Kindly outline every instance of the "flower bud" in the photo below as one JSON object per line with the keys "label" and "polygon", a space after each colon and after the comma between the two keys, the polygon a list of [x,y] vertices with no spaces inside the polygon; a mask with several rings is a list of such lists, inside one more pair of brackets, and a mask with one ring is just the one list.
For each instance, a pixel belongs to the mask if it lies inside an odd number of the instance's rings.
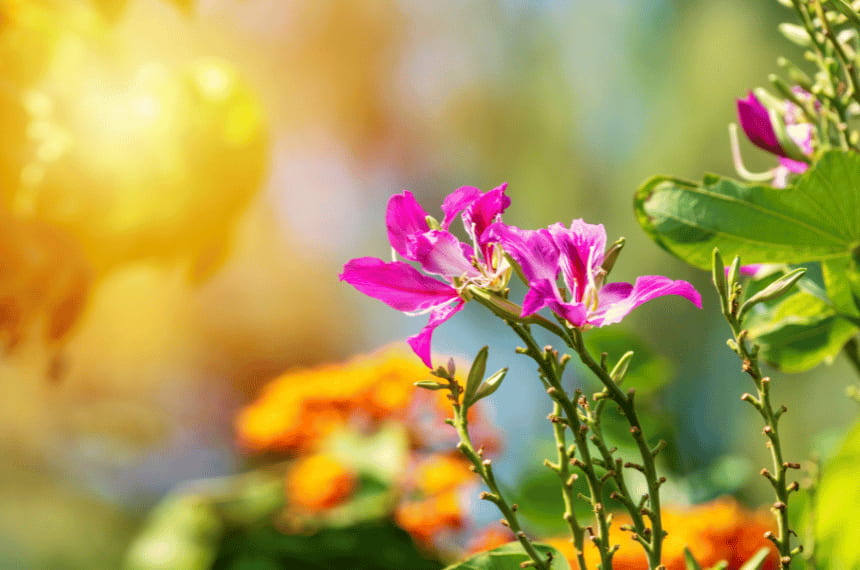
{"label": "flower bud", "polygon": [[739,321],[756,304],[776,299],[785,294],[806,272],[806,268],[798,268],[784,275],[776,280],[744,302],[740,309],[738,316]]}

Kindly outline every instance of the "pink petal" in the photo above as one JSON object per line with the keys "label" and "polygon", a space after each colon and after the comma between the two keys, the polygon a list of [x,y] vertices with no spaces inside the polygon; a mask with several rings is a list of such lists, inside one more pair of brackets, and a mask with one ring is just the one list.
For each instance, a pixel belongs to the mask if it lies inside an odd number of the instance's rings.
{"label": "pink petal", "polygon": [[469,186],[463,186],[454,191],[445,198],[441,207],[444,215],[443,221],[441,225],[443,229],[447,229],[455,217],[462,211],[467,208],[477,199],[483,194],[478,188]]}
{"label": "pink petal", "polygon": [[433,230],[425,233],[416,235],[411,238],[408,246],[409,258],[419,262],[424,270],[430,273],[434,273],[450,279],[463,276],[477,277],[481,274],[470,263],[471,251],[452,234],[446,231]]}
{"label": "pink petal", "polygon": [[602,263],[606,244],[606,234],[603,225],[589,224],[580,219],[572,221],[569,229],[560,224],[551,225],[549,230],[560,253],[560,268],[573,300],[580,302],[589,284],[594,285],[594,275]]}
{"label": "pink petal", "polygon": [[464,307],[464,303],[462,300],[456,304],[440,306],[432,311],[427,325],[417,334],[407,339],[408,343],[415,353],[418,355],[428,368],[432,368],[431,353],[431,343],[432,335],[436,328],[445,322]]}
{"label": "pink petal", "polygon": [[599,291],[599,308],[588,316],[588,322],[598,327],[619,322],[635,308],[655,298],[666,295],[680,295],[693,303],[696,307],[701,308],[701,296],[690,283],[680,280],[674,281],[664,276],[643,276],[638,278],[632,286],[628,283],[614,283],[608,284]]}
{"label": "pink petal", "polygon": [[507,184],[502,185],[482,195],[472,202],[463,214],[463,222],[466,229],[473,241],[480,243],[480,239],[487,228],[492,224],[499,221],[502,214],[511,203],[510,198],[504,194]]}
{"label": "pink petal", "polygon": [[767,151],[780,156],[784,155],[784,151],[779,143],[770,118],[768,109],[761,103],[753,93],[749,92],[747,98],[737,100],[737,107],[739,123],[750,141],[757,146]]}
{"label": "pink petal", "polygon": [[376,258],[365,257],[351,260],[345,265],[343,273],[339,276],[340,280],[345,281],[366,295],[381,301],[398,310],[406,312],[418,312],[444,305],[459,298],[457,291],[449,285],[421,273],[405,262],[385,262]]}
{"label": "pink petal", "polygon": [[391,197],[388,202],[386,214],[386,225],[390,244],[399,254],[409,259],[407,249],[409,238],[414,235],[428,231],[429,227],[426,220],[427,214],[414,197],[408,190]]}
{"label": "pink petal", "polygon": [[795,174],[800,174],[806,171],[810,167],[806,162],[798,161],[784,157],[779,157],[779,163],[791,172]]}
{"label": "pink petal", "polygon": [[517,263],[521,268],[526,278],[530,283],[542,280],[556,281],[559,269],[559,252],[553,241],[551,234],[546,229],[534,230],[525,230],[499,222],[489,226],[482,237],[485,242],[498,242],[502,247]]}

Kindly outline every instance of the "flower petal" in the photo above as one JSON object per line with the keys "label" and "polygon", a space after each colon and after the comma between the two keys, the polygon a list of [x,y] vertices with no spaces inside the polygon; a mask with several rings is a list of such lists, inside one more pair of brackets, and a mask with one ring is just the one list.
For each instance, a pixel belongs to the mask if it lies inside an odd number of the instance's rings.
{"label": "flower petal", "polygon": [[405,312],[417,312],[435,308],[448,303],[459,298],[457,291],[451,286],[431,277],[424,275],[405,262],[385,262],[376,258],[365,257],[351,260],[344,267],[343,273],[339,276],[340,280],[348,282],[362,293],[381,301],[398,310]]}
{"label": "flower petal", "polygon": [[801,174],[806,171],[810,167],[806,162],[798,161],[784,157],[779,157],[779,163],[789,171],[795,174]]}
{"label": "flower petal", "polygon": [[493,242],[499,242],[502,247],[519,265],[530,284],[542,280],[556,281],[559,270],[559,252],[549,231],[545,229],[535,230],[525,230],[499,222],[488,227],[481,239],[486,243]]}
{"label": "flower petal", "polygon": [[398,253],[408,259],[407,245],[411,236],[425,232],[430,229],[426,220],[428,215],[409,191],[405,191],[391,197],[388,202],[386,214],[386,225],[390,244]]}
{"label": "flower petal", "polygon": [[477,199],[483,195],[479,188],[468,186],[463,186],[454,191],[445,198],[441,207],[444,217],[441,225],[443,229],[448,229],[451,223],[457,215],[472,204]]}
{"label": "flower petal", "polygon": [[581,326],[586,322],[587,312],[584,303],[567,303],[563,301],[555,281],[541,280],[530,283],[530,288],[524,298],[522,316],[527,317],[548,306],[553,312],[562,317],[575,326]]}
{"label": "flower petal", "polygon": [[432,311],[427,325],[417,334],[407,339],[408,343],[415,353],[418,355],[428,368],[432,368],[431,353],[431,343],[432,335],[436,328],[445,322],[464,307],[464,303],[462,300],[456,304],[440,306]]}
{"label": "flower petal", "polygon": [[641,276],[632,286],[628,283],[611,283],[602,288],[599,294],[599,308],[588,316],[588,323],[598,327],[619,322],[635,308],[655,298],[666,295],[680,295],[693,303],[696,307],[701,308],[701,296],[690,283],[680,280],[674,281],[664,276]]}
{"label": "flower petal", "polygon": [[500,217],[510,204],[512,200],[504,193],[508,184],[506,183],[480,196],[467,207],[463,214],[463,223],[472,240],[479,244],[485,230],[493,223],[500,221]]}
{"label": "flower petal", "polygon": [[767,151],[777,155],[783,156],[784,152],[778,140],[769,116],[769,111],[757,98],[751,90],[746,98],[737,100],[738,119],[742,129],[753,144]]}
{"label": "flower petal", "polygon": [[409,253],[409,258],[419,262],[425,271],[437,274],[450,279],[463,276],[475,277],[480,276],[480,272],[471,265],[470,258],[471,250],[463,244],[452,234],[446,231],[438,230],[432,230],[411,237],[407,249]]}
{"label": "flower petal", "polygon": [[551,225],[549,230],[560,253],[560,268],[573,300],[578,302],[582,301],[585,292],[589,287],[593,289],[598,286],[595,282],[595,275],[601,266],[606,245],[606,233],[603,224],[594,225],[586,223],[581,218],[572,222],[569,229],[560,224]]}

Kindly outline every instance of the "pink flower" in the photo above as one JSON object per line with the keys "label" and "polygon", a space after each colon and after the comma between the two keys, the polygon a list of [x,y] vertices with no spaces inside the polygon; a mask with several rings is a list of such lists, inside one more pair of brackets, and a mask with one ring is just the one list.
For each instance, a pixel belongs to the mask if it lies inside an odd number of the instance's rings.
{"label": "pink flower", "polygon": [[[606,272],[603,267],[606,238],[604,226],[588,224],[581,220],[574,220],[569,229],[559,223],[545,229],[525,230],[499,223],[493,224],[487,231],[487,239],[498,241],[504,249],[520,266],[528,282],[529,289],[523,301],[522,317],[527,317],[546,307],[577,328],[600,327],[619,322],[636,307],[654,298],[665,295],[680,295],[701,309],[701,296],[687,281],[674,281],[662,276],[644,276],[637,278],[635,283],[604,283]],[[560,288],[558,282],[560,273],[565,289]]]}
{"label": "pink flower", "polygon": [[[780,166],[773,172],[775,187],[786,187],[788,174],[800,174],[808,170],[808,163],[791,158],[788,151],[780,144],[770,111],[751,91],[747,97],[737,100],[738,119],[742,129],[752,143],[765,150],[778,156]],[[786,134],[792,145],[804,156],[811,156],[813,152],[813,143],[814,125],[801,121],[801,110],[794,104],[789,101],[784,101],[784,108],[779,114]],[[798,88],[797,93],[798,97],[812,97],[808,93]]]}
{"label": "pink flower", "polygon": [[[468,285],[497,290],[505,286],[509,269],[496,245],[482,238],[487,227],[501,219],[501,215],[511,202],[505,193],[506,184],[485,193],[474,187],[462,187],[446,197],[442,205],[443,219],[441,223],[432,220],[408,190],[394,196],[388,202],[386,220],[389,241],[394,251],[406,260],[418,263],[423,273],[408,263],[401,261],[386,262],[380,259],[367,257],[350,260],[339,277],[363,293],[407,314],[430,313],[428,324],[417,334],[408,339],[408,343],[427,366],[431,367],[431,337],[436,328],[462,309],[465,302],[463,291]],[[459,214],[472,244],[462,243],[448,228]]]}

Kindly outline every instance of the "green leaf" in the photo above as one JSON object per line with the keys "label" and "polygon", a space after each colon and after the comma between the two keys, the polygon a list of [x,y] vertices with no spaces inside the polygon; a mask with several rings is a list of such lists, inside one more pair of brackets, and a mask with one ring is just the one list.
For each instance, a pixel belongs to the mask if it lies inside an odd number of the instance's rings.
{"label": "green leaf", "polygon": [[[521,570],[521,563],[529,561],[520,542],[512,542],[491,550],[477,554],[463,561],[448,566],[445,570]],[[570,567],[565,557],[556,549],[548,545],[534,544],[536,550],[544,556],[551,555],[553,560],[551,566],[553,570],[569,570]]]}
{"label": "green leaf", "polygon": [[718,247],[725,259],[740,255],[745,263],[801,263],[806,261],[848,259],[860,243],[860,155],[837,150],[828,152],[790,187],[785,189],[745,184],[711,175],[699,184],[671,177],[659,176],[648,180],[638,191],[635,198],[635,209],[640,224],[659,245],[691,264],[704,269],[710,268],[713,248]]}
{"label": "green leaf", "polygon": [[743,565],[739,570],[760,570],[764,565],[767,560],[770,550],[766,547],[764,547],[759,550],[748,560]]}
{"label": "green leaf", "polygon": [[856,423],[833,458],[825,464],[818,489],[815,514],[816,558],[820,563],[820,568],[860,568],[860,543],[857,539],[860,535],[860,518],[856,517],[855,508],[860,502],[860,423]]}
{"label": "green leaf", "polygon": [[780,369],[789,372],[798,372],[810,369],[824,361],[830,361],[840,352],[845,343],[856,335],[858,331],[857,325],[836,315],[835,311],[826,302],[803,290],[787,297],[781,302],[761,314],[752,315],[747,324],[751,335],[755,342],[761,345],[761,356]]}

